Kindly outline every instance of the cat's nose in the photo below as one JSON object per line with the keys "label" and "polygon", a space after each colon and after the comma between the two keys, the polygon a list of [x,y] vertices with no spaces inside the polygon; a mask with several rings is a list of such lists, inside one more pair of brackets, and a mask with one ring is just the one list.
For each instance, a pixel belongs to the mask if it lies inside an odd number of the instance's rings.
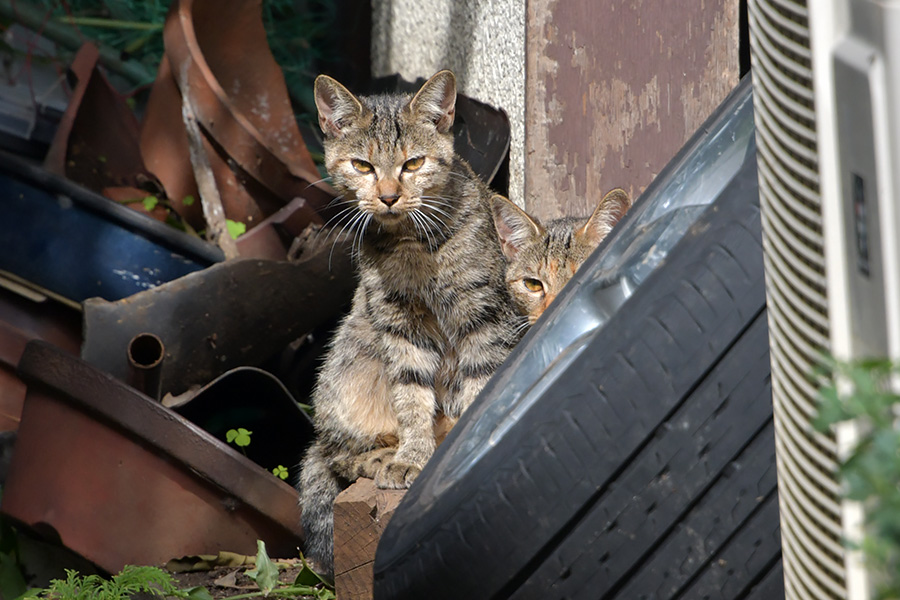
{"label": "cat's nose", "polygon": [[387,206],[391,207],[397,202],[399,198],[399,194],[392,194],[390,195],[384,195],[380,196],[380,201]]}

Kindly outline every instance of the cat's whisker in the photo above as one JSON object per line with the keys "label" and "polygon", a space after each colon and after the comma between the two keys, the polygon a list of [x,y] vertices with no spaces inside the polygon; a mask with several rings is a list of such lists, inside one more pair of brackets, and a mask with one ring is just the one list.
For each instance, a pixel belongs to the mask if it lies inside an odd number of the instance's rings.
{"label": "cat's whisker", "polygon": [[470,181],[470,177],[469,177],[465,174],[456,172],[451,170],[447,173],[450,175],[455,176],[465,181]]}
{"label": "cat's whisker", "polygon": [[327,181],[332,180],[332,176],[326,176],[316,181],[309,183],[306,187],[307,190],[312,187],[320,183]]}
{"label": "cat's whisker", "polygon": [[[441,227],[448,235],[450,232],[450,228],[445,220],[441,217],[436,214],[429,215],[423,212],[425,214],[434,222],[437,228],[439,223]],[[450,215],[440,210],[435,207],[428,207],[442,214],[448,219],[453,219]]]}
{"label": "cat's whisker", "polygon": [[327,205],[326,204],[326,208],[328,208],[335,205],[341,203],[338,201],[342,201],[345,197],[345,194],[341,194],[331,199]]}
{"label": "cat's whisker", "polygon": [[517,338],[530,328],[532,324],[530,319],[527,315],[519,318],[519,322],[515,326],[513,332],[513,336]]}
{"label": "cat's whisker", "polygon": [[436,206],[430,205],[432,204],[427,204],[427,206],[436,212],[440,213],[448,218],[452,218],[452,216],[448,213],[442,209]]}
{"label": "cat's whisker", "polygon": [[336,214],[330,218],[327,222],[323,224],[323,228],[325,228],[332,224],[335,220],[340,219],[348,213],[352,212],[357,207],[351,206],[341,210]]}
{"label": "cat's whisker", "polygon": [[358,203],[356,199],[345,200],[337,201],[337,198],[331,202],[326,208],[329,208],[341,206],[345,206],[349,205],[354,206]]}
{"label": "cat's whisker", "polygon": [[[319,236],[324,235],[322,242],[326,241],[329,236],[337,231],[340,224],[352,218],[352,214],[356,207],[350,207],[342,210],[327,221],[317,233],[315,242],[319,244]],[[338,221],[332,226],[329,226],[336,220]]]}
{"label": "cat's whisker", "polygon": [[356,204],[357,201],[356,198],[350,198],[349,200],[345,200],[343,194],[330,199],[332,200],[329,203],[325,205],[325,208],[330,208],[333,206],[340,206],[344,204]]}
{"label": "cat's whisker", "polygon": [[459,200],[454,198],[449,198],[441,196],[418,196],[424,200],[429,200],[433,201],[432,203],[441,205],[450,208],[454,208],[459,202]]}
{"label": "cat's whisker", "polygon": [[[421,234],[423,230],[419,220],[418,209],[413,209],[409,214],[410,221],[413,225],[417,239],[421,240]],[[428,241],[426,238],[426,242]]]}
{"label": "cat's whisker", "polygon": [[451,209],[455,207],[453,205],[441,202],[430,200],[431,197],[424,197],[427,201],[422,203],[432,210],[439,213],[452,220],[453,216],[448,212],[439,207],[444,206]]}
{"label": "cat's whisker", "polygon": [[359,228],[359,232],[358,243],[356,253],[356,260],[361,261],[362,247],[364,240],[365,233],[374,215],[368,212],[365,219],[361,224]]}
{"label": "cat's whisker", "polygon": [[366,213],[364,218],[359,221],[355,226],[357,231],[354,235],[354,242],[351,251],[355,256],[354,260],[358,262],[361,260],[363,243],[366,230],[373,216],[371,213]]}
{"label": "cat's whisker", "polygon": [[440,229],[442,225],[444,230],[449,234],[449,229],[444,221],[432,215],[428,215],[427,213],[421,212],[422,218],[426,220],[432,230],[432,233],[445,233]]}
{"label": "cat's whisker", "polygon": [[423,214],[418,208],[411,212],[410,214],[417,229],[419,228],[419,223],[421,223],[421,228],[425,235],[429,249],[434,249],[436,246],[434,239],[431,234],[429,225],[425,219],[427,215]]}
{"label": "cat's whisker", "polygon": [[356,255],[356,260],[359,260],[362,252],[362,242],[369,220],[372,216],[371,213],[360,213],[360,218],[353,222],[353,242],[350,248],[350,253]]}
{"label": "cat's whisker", "polygon": [[[359,211],[357,214],[350,218],[350,220],[343,226],[335,237],[329,255],[329,272],[331,268],[332,257],[335,247],[340,240],[344,232],[349,228],[350,232],[353,233],[356,226],[360,220],[365,218],[366,214]],[[353,245],[351,245],[351,256],[353,249]]]}
{"label": "cat's whisker", "polygon": [[359,210],[354,201],[351,206],[348,206],[341,209],[335,214],[330,217],[323,225],[323,229],[327,229],[332,230],[337,227],[340,223],[344,222],[348,216]]}
{"label": "cat's whisker", "polygon": [[358,260],[360,257],[362,242],[362,237],[368,222],[371,217],[371,213],[363,213],[361,212],[353,221],[350,225],[350,230],[353,235],[350,248],[351,256]]}

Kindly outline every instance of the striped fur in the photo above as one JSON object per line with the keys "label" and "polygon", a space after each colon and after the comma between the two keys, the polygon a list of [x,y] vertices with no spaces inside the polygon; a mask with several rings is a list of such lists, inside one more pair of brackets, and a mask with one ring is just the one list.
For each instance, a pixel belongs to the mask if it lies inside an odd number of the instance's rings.
{"label": "striped fur", "polygon": [[338,328],[320,372],[313,398],[317,438],[304,460],[299,484],[308,557],[327,573],[332,569],[333,501],[340,490],[360,476],[371,476],[380,488],[408,488],[434,451],[436,419],[455,421],[471,403],[516,342],[522,317],[517,314],[504,279],[505,263],[492,221],[490,190],[453,151],[452,126],[456,94],[455,77],[444,70],[425,83],[416,96],[390,95],[357,98],[331,78],[319,76],[315,87],[321,127],[325,134],[326,167],[345,204],[335,227],[349,229],[358,258],[359,282],[350,311]]}
{"label": "striped fur", "polygon": [[497,197],[492,200],[493,217],[503,252],[507,259],[506,278],[509,290],[519,311],[528,317],[527,325],[535,322],[589,256],[630,208],[632,201],[625,191],[617,188],[605,195],[589,218],[565,217],[551,221],[545,226],[505,198]]}

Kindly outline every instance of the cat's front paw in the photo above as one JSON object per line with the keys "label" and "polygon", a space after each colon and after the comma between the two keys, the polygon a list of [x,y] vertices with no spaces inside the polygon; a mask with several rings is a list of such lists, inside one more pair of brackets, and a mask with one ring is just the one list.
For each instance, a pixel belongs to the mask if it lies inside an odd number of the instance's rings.
{"label": "cat's front paw", "polygon": [[398,461],[390,461],[384,465],[375,477],[375,484],[378,488],[385,489],[405,489],[409,487],[422,470],[420,466]]}

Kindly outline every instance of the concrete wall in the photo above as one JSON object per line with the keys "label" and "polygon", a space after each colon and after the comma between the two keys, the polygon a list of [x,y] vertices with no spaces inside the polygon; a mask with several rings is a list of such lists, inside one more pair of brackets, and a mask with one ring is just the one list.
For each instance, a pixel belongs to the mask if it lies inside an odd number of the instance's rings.
{"label": "concrete wall", "polygon": [[429,76],[444,67],[453,70],[458,79],[460,91],[468,96],[503,109],[508,115],[511,126],[510,173],[509,196],[522,207],[524,195],[525,2],[521,0],[372,0],[372,76],[379,76],[399,73],[408,80]]}

